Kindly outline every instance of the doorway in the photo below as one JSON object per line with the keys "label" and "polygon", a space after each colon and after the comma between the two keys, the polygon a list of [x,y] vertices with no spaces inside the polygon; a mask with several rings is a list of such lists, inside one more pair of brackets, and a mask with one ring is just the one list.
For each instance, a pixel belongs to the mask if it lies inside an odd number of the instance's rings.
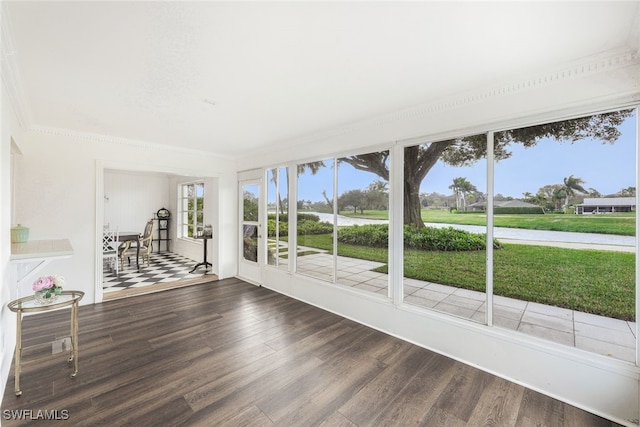
{"label": "doorway", "polygon": [[239,260],[238,271],[239,277],[245,280],[258,285],[262,284],[262,271],[261,266],[264,265],[264,256],[265,250],[264,246],[262,216],[262,179],[251,179],[239,181],[239,211],[240,215],[239,220]]}

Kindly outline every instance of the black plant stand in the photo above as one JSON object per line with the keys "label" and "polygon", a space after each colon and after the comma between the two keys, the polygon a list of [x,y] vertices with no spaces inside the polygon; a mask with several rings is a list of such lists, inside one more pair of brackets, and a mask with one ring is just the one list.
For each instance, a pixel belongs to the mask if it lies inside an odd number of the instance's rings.
{"label": "black plant stand", "polygon": [[203,262],[197,263],[194,267],[190,272],[191,274],[201,266],[205,266],[205,268],[207,271],[209,266],[210,267],[213,265],[207,261],[207,243],[208,237],[197,237],[197,239],[201,239],[203,240],[204,252],[204,258]]}

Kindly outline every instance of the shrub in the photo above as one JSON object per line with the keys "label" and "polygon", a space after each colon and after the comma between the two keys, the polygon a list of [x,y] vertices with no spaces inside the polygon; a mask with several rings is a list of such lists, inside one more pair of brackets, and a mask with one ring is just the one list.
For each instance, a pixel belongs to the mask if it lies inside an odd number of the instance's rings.
{"label": "shrub", "polygon": [[[305,220],[319,222],[320,220],[319,216],[314,214],[304,213],[298,213],[297,216],[298,221]],[[268,219],[275,222],[276,218],[278,214],[280,223],[288,222],[288,213],[282,214],[270,213],[272,214],[268,214]]]}
{"label": "shrub", "polygon": [[333,232],[333,225],[327,222],[321,222],[313,220],[299,220],[297,226],[297,231],[298,235],[304,235],[327,234]]}
{"label": "shrub", "polygon": [[338,231],[338,241],[344,243],[363,246],[380,247],[388,248],[388,226],[385,224],[372,224],[370,225],[357,225],[340,228]]}
{"label": "shrub", "polygon": [[[404,226],[404,247],[408,249],[415,249],[429,251],[477,251],[486,249],[486,234],[472,233],[451,227],[445,228],[426,227],[421,230],[411,226]],[[363,246],[387,248],[388,244],[388,225],[377,224],[379,225],[357,225],[341,228],[338,232],[338,241],[344,243]],[[494,239],[493,249],[500,249],[501,245],[498,240]]]}
{"label": "shrub", "polygon": [[[482,233],[472,233],[451,227],[441,228],[426,227],[419,230],[414,227],[409,226],[405,226],[404,233],[404,247],[410,249],[444,251],[477,251],[486,249],[486,234]],[[493,245],[494,249],[500,249],[501,245],[495,238]]]}
{"label": "shrub", "polygon": [[298,221],[304,220],[307,221],[319,222],[320,221],[320,217],[319,216],[315,214],[305,213],[298,213],[297,216]]}
{"label": "shrub", "polygon": [[[276,235],[276,222],[275,218],[269,218],[268,221],[268,236],[271,237],[275,237]],[[279,236],[287,236],[288,234],[288,222],[284,222],[280,221],[278,225],[279,225]]]}

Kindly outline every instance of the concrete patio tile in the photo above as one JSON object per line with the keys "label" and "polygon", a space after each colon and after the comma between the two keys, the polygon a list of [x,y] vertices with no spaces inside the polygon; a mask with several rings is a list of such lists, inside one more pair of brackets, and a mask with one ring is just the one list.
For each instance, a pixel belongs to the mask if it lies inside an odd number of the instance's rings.
{"label": "concrete patio tile", "polygon": [[569,309],[561,308],[542,304],[531,302],[527,305],[526,312],[533,312],[546,315],[569,320],[573,320],[573,311]]}
{"label": "concrete patio tile", "polygon": [[404,277],[406,278],[403,278],[403,282],[404,286],[411,286],[419,288],[422,288],[432,283],[420,280],[408,278]]}
{"label": "concrete patio tile", "polygon": [[476,311],[471,318],[471,320],[482,324],[486,324],[486,316],[484,312],[485,311]]}
{"label": "concrete patio tile", "polygon": [[585,350],[599,354],[608,356],[630,362],[635,362],[635,348],[632,348],[589,338],[578,336],[576,336],[576,347]]}
{"label": "concrete patio tile", "polygon": [[388,286],[388,279],[385,275],[385,277],[380,277],[368,280],[365,282],[366,284],[380,288],[385,288],[385,290]]}
{"label": "concrete patio tile", "polygon": [[511,318],[498,315],[497,316],[494,312],[493,321],[494,326],[499,327],[506,329],[517,331],[520,324],[519,320]]}
{"label": "concrete patio tile", "polygon": [[309,270],[310,271],[305,270],[305,271],[298,270],[298,273],[312,277],[317,278],[328,281],[333,279],[333,275],[325,273],[317,271]]}
{"label": "concrete patio tile", "polygon": [[375,292],[374,293],[380,290],[380,288],[375,286],[370,285],[366,283],[360,283],[353,286],[354,288],[363,290],[371,292]]}
{"label": "concrete patio tile", "polygon": [[453,294],[446,297],[442,302],[446,304],[454,305],[458,306],[462,308],[473,310],[475,312],[484,304],[480,301],[468,298],[461,297]]}
{"label": "concrete patio tile", "polygon": [[414,295],[410,295],[410,296],[405,297],[404,302],[421,307],[428,308],[433,308],[437,303],[438,305],[439,301],[430,300],[428,299],[419,297]]}
{"label": "concrete patio tile", "polygon": [[502,306],[507,307],[518,309],[523,311],[527,307],[528,302],[512,298],[501,296],[494,295],[493,299],[494,303]]}
{"label": "concrete patio tile", "polygon": [[385,296],[389,296],[389,293],[388,288],[384,287],[386,288],[381,288],[377,291],[375,292],[377,293]]}
{"label": "concrete patio tile", "polygon": [[410,285],[404,284],[403,286],[403,290],[405,295],[411,295],[420,290],[421,289],[423,289],[421,287],[417,287]]}
{"label": "concrete patio tile", "polygon": [[582,323],[587,324],[618,331],[625,332],[630,332],[628,324],[626,321],[593,314],[576,311],[574,313],[574,321]]}
{"label": "concrete patio tile", "polygon": [[432,283],[426,282],[422,282],[426,284],[427,284],[424,288],[442,293],[451,294],[456,291],[457,288],[450,286],[443,285]]}
{"label": "concrete patio tile", "polygon": [[434,301],[439,302],[445,299],[450,294],[443,293],[428,289],[420,289],[412,294],[412,296],[420,298],[428,299]]}
{"label": "concrete patio tile", "polygon": [[521,322],[538,326],[549,329],[553,329],[557,331],[569,332],[573,337],[573,321],[568,319],[553,316],[527,310],[524,313],[522,317]]}
{"label": "concrete patio tile", "polygon": [[631,331],[635,338],[636,334],[636,322],[627,322],[628,325]]}
{"label": "concrete patio tile", "polygon": [[361,283],[361,281],[348,278],[340,278],[339,276],[338,280],[338,284],[344,285],[352,287]]}
{"label": "concrete patio tile", "polygon": [[387,277],[387,275],[384,275],[380,273],[369,271],[364,271],[360,273],[359,272],[359,276],[364,277],[362,278],[373,279],[379,278],[382,276]]}
{"label": "concrete patio tile", "polygon": [[350,274],[355,274],[359,273],[363,271],[361,268],[357,268],[352,266],[348,267],[338,264],[338,270],[345,273]]}
{"label": "concrete patio tile", "polygon": [[525,309],[520,309],[507,306],[499,305],[494,303],[493,314],[494,312],[494,317],[499,316],[519,321],[522,317]]}
{"label": "concrete patio tile", "polygon": [[449,314],[469,319],[475,314],[476,310],[463,307],[457,305],[449,304],[444,302],[440,302],[432,308],[436,310]]}
{"label": "concrete patio tile", "polygon": [[[497,316],[498,317],[502,317],[516,322],[518,324],[521,319],[524,311],[510,307],[499,306],[494,303],[493,311],[494,323]],[[477,310],[483,314],[486,310],[486,303],[483,303],[481,307]]]}
{"label": "concrete patio tile", "polygon": [[620,331],[584,323],[579,322],[575,322],[575,331],[576,337],[583,337],[608,343],[633,348],[635,348],[635,339],[633,335],[630,331]]}
{"label": "concrete patio tile", "polygon": [[453,295],[459,296],[465,298],[471,299],[483,302],[487,301],[486,300],[486,294],[482,292],[475,291],[466,289],[456,289],[453,293]]}
{"label": "concrete patio tile", "polygon": [[574,346],[574,337],[573,333],[560,331],[556,329],[549,328],[531,323],[521,322],[518,327],[517,331],[534,336],[565,345]]}

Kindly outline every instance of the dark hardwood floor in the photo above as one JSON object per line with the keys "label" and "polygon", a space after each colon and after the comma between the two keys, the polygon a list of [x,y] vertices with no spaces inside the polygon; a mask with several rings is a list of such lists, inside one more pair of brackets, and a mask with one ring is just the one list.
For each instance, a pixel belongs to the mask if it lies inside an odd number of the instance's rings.
{"label": "dark hardwood floor", "polygon": [[[609,426],[617,424],[450,359],[269,290],[234,279],[230,279],[80,307],[79,317],[80,369],[76,379],[68,378],[71,371],[64,353],[52,354],[52,347],[46,344],[25,353],[21,381],[23,396],[15,397],[12,370],[2,402],[2,426],[47,424],[37,417],[54,413],[60,425],[205,426],[396,426]],[[24,346],[47,343],[68,334],[69,310],[44,313],[24,319]],[[9,414],[26,416],[28,420],[11,420]]]}

